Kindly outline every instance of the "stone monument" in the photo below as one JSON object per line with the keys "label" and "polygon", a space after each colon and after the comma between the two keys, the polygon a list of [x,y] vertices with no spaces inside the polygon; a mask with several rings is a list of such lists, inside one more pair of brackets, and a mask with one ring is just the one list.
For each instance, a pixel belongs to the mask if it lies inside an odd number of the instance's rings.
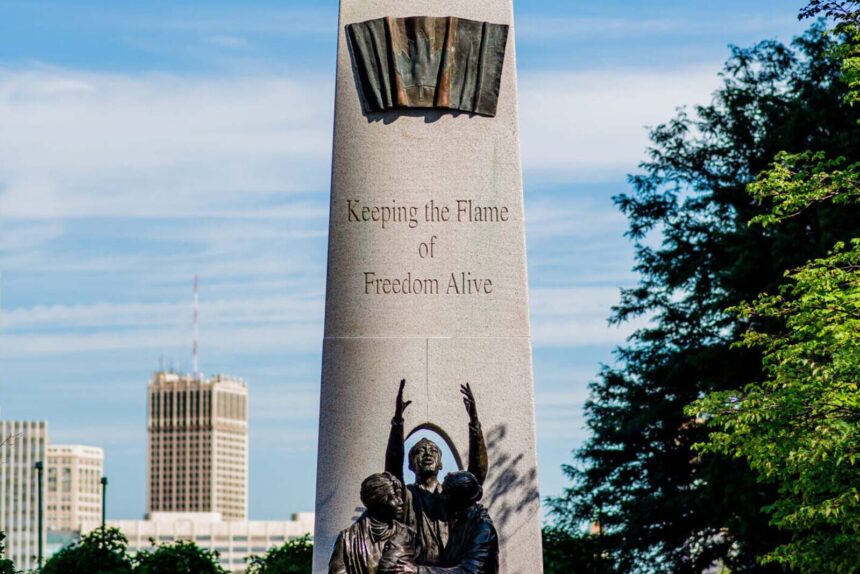
{"label": "stone monument", "polygon": [[482,500],[498,531],[501,574],[540,574],[542,567],[532,373],[512,0],[341,0],[340,14],[325,327],[317,484],[314,573],[326,573],[337,535],[362,515],[360,492],[362,478],[385,470],[387,442],[400,381],[407,379],[406,395],[412,403],[403,413],[405,436],[427,428],[440,435],[463,471],[470,444],[470,427],[459,388],[469,382],[479,409],[488,462]]}

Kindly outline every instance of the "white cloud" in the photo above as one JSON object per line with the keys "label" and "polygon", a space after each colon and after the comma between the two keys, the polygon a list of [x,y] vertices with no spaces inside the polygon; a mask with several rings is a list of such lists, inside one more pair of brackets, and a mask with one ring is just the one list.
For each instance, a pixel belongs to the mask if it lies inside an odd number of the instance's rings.
{"label": "white cloud", "polygon": [[569,288],[539,288],[530,290],[533,345],[541,347],[575,347],[612,346],[621,344],[638,328],[646,324],[646,320],[636,320],[628,322],[619,327],[608,327],[607,319],[611,313],[611,307],[619,301],[619,289],[611,287],[571,287]]}
{"label": "white cloud", "polygon": [[618,288],[592,287],[572,287],[570,288],[540,288],[531,290],[531,309],[534,316],[576,315],[581,316],[603,314],[604,320],[607,314],[603,313],[618,301],[619,293]]}
{"label": "white cloud", "polygon": [[[88,305],[60,305],[13,309],[5,311],[0,318],[3,329],[24,330],[38,327],[63,328],[111,327],[174,325],[190,320],[190,306],[188,302],[171,303],[100,303]],[[230,325],[240,323],[262,322],[311,321],[320,319],[323,302],[321,298],[280,297],[278,298],[256,299],[211,300],[206,302],[202,318],[210,325]]]}
{"label": "white cloud", "polygon": [[218,47],[234,49],[240,49],[248,46],[248,41],[244,38],[240,36],[222,34],[217,35],[213,35],[206,38],[209,43]]}
{"label": "white cloud", "polygon": [[[146,350],[159,351],[188,348],[190,339],[189,329],[147,329],[143,328],[118,331],[99,331],[87,333],[31,333],[0,336],[0,356],[20,358],[27,357],[39,357],[125,350]],[[316,322],[246,326],[210,330],[201,341],[207,352],[224,356],[232,354],[251,354],[257,352],[312,353],[319,351],[323,335],[322,323]]]}
{"label": "white cloud", "polygon": [[22,223],[11,221],[4,221],[0,220],[0,252],[17,253],[25,253],[59,237],[63,234],[63,224],[58,221],[42,221]]}
{"label": "white cloud", "polygon": [[320,392],[319,382],[309,384],[280,384],[276,386],[260,387],[255,387],[249,404],[251,419],[257,421],[316,421],[318,416]]}
{"label": "white cloud", "polygon": [[252,425],[249,430],[250,451],[252,455],[256,452],[266,453],[268,455],[280,453],[316,453],[318,441],[318,433],[315,424],[311,427],[299,428],[294,427],[262,428]]}
{"label": "white cloud", "polygon": [[668,17],[646,18],[637,16],[626,18],[600,17],[565,17],[557,15],[549,16],[526,14],[517,20],[517,39],[526,42],[550,42],[560,40],[569,42],[573,39],[578,42],[605,42],[607,38],[621,38],[628,42],[631,38],[652,39],[661,35],[672,35],[673,37],[700,38],[707,36],[723,35],[726,28],[730,27],[735,35],[744,34],[772,35],[774,28],[774,20],[762,17],[751,17],[740,20],[733,16],[726,18],[712,17],[702,18],[700,10],[695,18],[673,18]]}
{"label": "white cloud", "polygon": [[560,440],[564,440],[570,445],[575,445],[581,443],[590,436],[590,432],[585,428],[585,419],[578,410],[576,413],[571,413],[571,417],[557,418],[552,418],[541,416],[537,422],[537,427],[538,443],[541,444],[545,441]]}
{"label": "white cloud", "polygon": [[649,143],[646,126],[655,126],[672,118],[677,106],[707,103],[720,81],[715,72],[719,65],[709,65],[696,68],[664,71],[639,69],[572,72],[559,71],[522,74],[520,88],[523,161],[525,169],[555,175],[561,178],[583,180],[601,180],[609,174],[616,180],[618,175],[634,171]]}
{"label": "white cloud", "polygon": [[[123,350],[167,350],[187,347],[190,339],[191,306],[187,303],[131,303],[121,304],[100,303],[91,305],[35,307],[26,309],[14,309],[3,314],[1,325],[4,331],[0,336],[0,356],[25,357]],[[283,298],[218,300],[207,302],[200,320],[203,327],[202,345],[207,352],[222,354],[229,353],[278,351],[297,353],[314,353],[319,350],[322,338],[323,301],[319,298]]]}
{"label": "white cloud", "polygon": [[517,39],[524,42],[537,41],[544,42],[560,39],[569,41],[574,38],[579,41],[597,37],[604,39],[610,37],[624,36],[628,38],[632,35],[652,36],[656,34],[676,33],[689,30],[692,23],[681,19],[641,18],[609,18],[526,15],[518,19],[516,26]]}
{"label": "white cloud", "polygon": [[588,382],[596,378],[596,372],[590,372],[585,376],[574,374],[564,385],[564,391],[559,389],[539,391],[536,395],[536,404],[539,409],[559,409],[564,410],[573,407],[580,407],[587,399],[589,394],[587,388]]}
{"label": "white cloud", "polygon": [[296,37],[314,35],[330,38],[332,34],[333,27],[337,25],[337,12],[317,5],[312,8],[296,8],[271,6],[259,7],[248,5],[239,11],[230,9],[228,14],[219,13],[218,6],[212,6],[212,10],[201,13],[199,6],[186,18],[176,17],[174,12],[166,19],[135,21],[131,24],[150,28],[186,32],[214,32],[232,35],[238,33],[255,36]]}
{"label": "white cloud", "polygon": [[245,207],[259,210],[260,196],[298,191],[325,191],[331,134],[332,82],[312,77],[294,78],[272,76],[203,78],[158,75],[126,76],[60,70],[0,71],[0,212],[3,218],[52,219],[92,216],[149,217],[198,217],[214,213],[240,215]]}
{"label": "white cloud", "polygon": [[610,235],[616,240],[626,230],[627,220],[612,203],[611,198],[605,197],[603,202],[599,203],[592,199],[553,196],[530,200],[526,210],[526,220],[528,231],[528,237],[530,241],[546,239],[588,239],[592,241],[596,238]]}
{"label": "white cloud", "polygon": [[54,424],[49,426],[49,436],[53,444],[79,444],[96,445],[110,451],[111,455],[132,453],[136,454],[146,446],[146,426],[138,421],[128,423],[88,423],[81,425]]}
{"label": "white cloud", "polygon": [[576,371],[568,372],[564,380],[560,379],[549,384],[545,376],[537,381],[536,410],[538,425],[537,431],[540,440],[564,439],[576,442],[581,441],[587,434],[584,429],[585,424],[583,406],[589,396],[588,383],[596,378],[597,368],[596,363],[592,372]]}

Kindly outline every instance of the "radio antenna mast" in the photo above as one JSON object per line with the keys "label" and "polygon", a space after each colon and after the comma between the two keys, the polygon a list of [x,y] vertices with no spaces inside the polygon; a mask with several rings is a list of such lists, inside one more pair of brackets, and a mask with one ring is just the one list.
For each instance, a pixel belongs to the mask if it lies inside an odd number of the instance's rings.
{"label": "radio antenna mast", "polygon": [[193,341],[192,353],[193,363],[193,377],[195,380],[199,379],[199,357],[198,352],[199,326],[198,322],[199,318],[199,279],[197,274],[195,274],[194,281],[194,298],[193,321],[194,338]]}

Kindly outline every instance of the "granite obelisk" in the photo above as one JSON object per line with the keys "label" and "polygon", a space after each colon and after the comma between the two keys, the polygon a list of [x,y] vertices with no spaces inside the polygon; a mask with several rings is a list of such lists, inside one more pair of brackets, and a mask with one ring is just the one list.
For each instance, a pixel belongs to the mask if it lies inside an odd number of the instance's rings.
{"label": "granite obelisk", "polygon": [[[383,470],[387,437],[400,379],[407,379],[407,397],[414,402],[405,413],[406,434],[427,427],[444,437],[459,462],[467,459],[469,435],[459,387],[468,381],[475,392],[490,459],[484,499],[500,535],[501,574],[539,574],[542,570],[532,370],[512,0],[341,0],[339,34],[326,307],[317,483],[314,573],[324,574],[337,533],[351,524],[360,509],[359,486],[364,477]],[[357,41],[379,52],[370,23],[365,38],[351,37],[349,25],[381,19],[379,41],[402,42],[385,66],[368,66]],[[433,65],[445,67],[445,50],[464,60],[434,77]],[[393,90],[369,103],[369,93],[380,88]],[[487,83],[498,74],[497,101]],[[448,75],[471,75],[456,87]],[[416,85],[397,88],[405,75]],[[430,34],[436,34],[447,47],[439,49]],[[403,62],[399,50],[414,51]],[[478,34],[472,45],[468,34]]]}

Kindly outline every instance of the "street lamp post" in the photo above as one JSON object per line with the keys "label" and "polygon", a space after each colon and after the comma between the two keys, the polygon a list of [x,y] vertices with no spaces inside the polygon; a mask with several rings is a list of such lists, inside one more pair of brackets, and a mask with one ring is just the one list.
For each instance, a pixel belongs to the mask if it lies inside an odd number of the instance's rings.
{"label": "street lamp post", "polygon": [[104,531],[106,524],[106,495],[108,480],[106,476],[101,477],[102,493],[102,513],[101,526]]}
{"label": "street lamp post", "polygon": [[37,496],[38,510],[37,508],[38,520],[38,570],[41,571],[43,563],[43,474],[44,466],[43,461],[37,461],[34,466],[37,473],[38,483]]}

